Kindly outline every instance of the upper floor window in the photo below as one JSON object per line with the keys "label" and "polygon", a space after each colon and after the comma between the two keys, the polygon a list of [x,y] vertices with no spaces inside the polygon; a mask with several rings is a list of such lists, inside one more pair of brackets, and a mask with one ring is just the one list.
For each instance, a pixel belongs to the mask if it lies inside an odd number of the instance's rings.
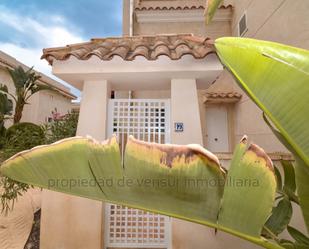
{"label": "upper floor window", "polygon": [[247,14],[245,11],[244,13],[241,17],[238,23],[238,32],[239,36],[244,36],[244,35],[247,31],[248,30],[247,23]]}

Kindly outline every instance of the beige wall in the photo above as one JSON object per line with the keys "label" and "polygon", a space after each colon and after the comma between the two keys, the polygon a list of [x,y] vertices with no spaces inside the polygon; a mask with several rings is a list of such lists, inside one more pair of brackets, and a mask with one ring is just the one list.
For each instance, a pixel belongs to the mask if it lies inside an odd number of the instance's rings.
{"label": "beige wall", "polygon": [[190,33],[200,36],[205,36],[213,38],[216,38],[228,35],[231,35],[231,30],[229,22],[215,22],[206,27],[203,21],[199,22],[177,22],[163,23],[165,24],[159,23],[137,23],[135,18],[134,25],[134,35],[144,35],[165,34]]}
{"label": "beige wall", "polygon": [[52,117],[51,112],[57,109],[57,112],[63,115],[67,113],[71,110],[71,100],[55,92],[49,91],[43,91],[36,94],[29,99],[31,104],[30,105],[26,105],[24,109],[22,121],[28,122],[32,122],[40,124],[46,123],[48,121],[48,117]]}
{"label": "beige wall", "polygon": [[248,24],[248,30],[244,36],[278,42],[302,48],[309,49],[309,17],[308,13],[309,9],[309,1],[307,0],[237,0],[235,5],[232,26],[233,35],[237,36],[237,23],[242,14],[246,11]]}
{"label": "beige wall", "polygon": [[[204,9],[166,10],[134,10],[133,15],[133,35],[144,35],[167,34],[173,34],[188,33],[200,36],[205,36],[213,38],[213,39],[224,36],[232,35],[231,25],[232,13],[232,8],[223,8],[218,10],[211,24],[206,27],[204,20]],[[129,35],[130,23],[129,25],[130,17],[130,0],[123,0],[123,35]],[[171,1],[165,5],[164,1],[148,1],[148,5],[159,6],[170,6]],[[139,21],[139,15],[143,15],[146,21]],[[188,6],[192,5],[192,1],[187,0],[187,4]],[[183,6],[185,1],[179,1],[180,6]],[[204,5],[204,0],[199,3]],[[138,1],[134,1],[135,6]],[[229,4],[230,0],[225,3]],[[176,15],[178,18],[174,19]]]}
{"label": "beige wall", "polygon": [[[148,90],[150,91],[131,91],[131,98],[138,99],[169,99],[171,95],[170,90],[160,90],[152,91]],[[120,99],[128,99],[129,97],[129,92],[127,91],[115,91],[115,98]]]}
{"label": "beige wall", "polygon": [[130,28],[130,0],[123,0],[123,8],[122,25],[122,30],[123,36],[129,36]]}
{"label": "beige wall", "polygon": [[[172,79],[171,82],[171,139],[173,143],[178,144],[186,144],[191,143],[202,144],[203,142],[201,123],[199,110],[198,95],[196,84],[196,79]],[[182,122],[184,126],[184,131],[180,133],[179,132],[175,132],[174,125],[177,122]]]}
{"label": "beige wall", "polygon": [[[71,99],[55,91],[41,91],[32,96],[29,100],[29,105],[25,105],[23,113],[22,120],[20,121],[27,122],[32,122],[38,124],[42,124],[46,122],[48,117],[51,117],[51,113],[56,107],[60,114],[65,114],[71,110]],[[15,93],[15,88],[12,80],[9,74],[4,67],[0,67],[0,84],[5,84],[8,88],[10,93]],[[8,122],[7,125],[8,125],[12,122]]]}

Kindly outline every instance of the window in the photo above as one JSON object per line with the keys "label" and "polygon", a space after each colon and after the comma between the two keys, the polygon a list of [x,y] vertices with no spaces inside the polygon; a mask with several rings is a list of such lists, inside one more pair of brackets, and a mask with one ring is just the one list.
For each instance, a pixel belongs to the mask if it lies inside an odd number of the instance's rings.
{"label": "window", "polygon": [[238,35],[240,36],[244,36],[244,35],[247,31],[248,30],[247,23],[247,13],[245,12],[240,19],[238,23]]}

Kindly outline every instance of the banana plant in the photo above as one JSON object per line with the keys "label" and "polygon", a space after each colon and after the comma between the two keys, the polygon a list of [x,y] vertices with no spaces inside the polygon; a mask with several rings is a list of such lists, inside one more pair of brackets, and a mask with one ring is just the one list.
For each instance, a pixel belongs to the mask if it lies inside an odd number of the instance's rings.
{"label": "banana plant", "polygon": [[[307,234],[309,231],[309,127],[309,103],[308,99],[309,89],[309,51],[276,43],[251,39],[237,38],[220,38],[215,41],[215,47],[218,55],[223,65],[229,70],[236,80],[239,85],[250,97],[264,113],[264,118],[266,122],[277,137],[295,157],[296,184],[289,189],[284,189],[293,195],[293,188],[297,189],[300,204],[307,228]],[[219,6],[224,0],[209,0],[205,10],[206,24],[210,23]],[[297,241],[297,248],[303,246]],[[287,206],[282,200],[281,205]]]}
{"label": "banana plant", "polygon": [[[1,173],[15,180],[36,186],[92,199],[114,203],[171,216],[209,226],[235,235],[267,248],[283,248],[275,243],[260,236],[263,227],[271,212],[275,197],[276,189],[276,178],[271,160],[261,148],[254,144],[248,144],[246,136],[242,140],[236,149],[228,173],[221,167],[218,159],[215,155],[198,145],[181,146],[177,145],[165,145],[143,142],[130,137],[126,145],[123,166],[118,144],[115,137],[101,143],[89,138],[76,137],[59,141],[51,145],[41,146],[18,154],[5,162],[1,168]],[[77,182],[83,181],[84,185]],[[258,199],[259,205],[255,205]]]}
{"label": "banana plant", "polygon": [[292,152],[296,160],[295,167],[296,181],[295,186],[291,182],[289,187],[292,192],[296,187],[300,204],[308,232],[309,228],[309,118],[309,51],[280,44],[266,41],[260,41],[252,39],[236,38],[220,38],[215,41],[216,50],[219,57],[224,66],[229,70],[243,90],[245,91],[264,113],[265,120],[279,140]]}
{"label": "banana plant", "polygon": [[[293,210],[292,201],[295,205],[299,205],[299,200],[296,191],[295,172],[293,164],[291,161],[281,161],[281,168],[283,169],[284,177],[282,177],[280,171],[276,165],[275,168],[275,172],[277,179],[277,189],[276,204],[273,208],[271,216],[268,219],[263,229],[262,234],[265,237],[274,239],[276,241],[285,248],[290,249],[296,249],[309,248],[309,238],[300,231],[290,226],[290,222],[293,214]],[[287,230],[291,236],[295,240],[293,241],[289,240],[280,238],[280,234],[285,230]]]}

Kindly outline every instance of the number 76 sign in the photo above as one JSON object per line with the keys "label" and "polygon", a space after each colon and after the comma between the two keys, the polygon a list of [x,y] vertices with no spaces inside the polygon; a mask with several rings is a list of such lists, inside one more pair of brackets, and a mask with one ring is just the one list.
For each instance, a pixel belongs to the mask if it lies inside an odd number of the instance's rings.
{"label": "number 76 sign", "polygon": [[175,132],[183,132],[184,130],[184,124],[181,122],[175,122],[174,125]]}

